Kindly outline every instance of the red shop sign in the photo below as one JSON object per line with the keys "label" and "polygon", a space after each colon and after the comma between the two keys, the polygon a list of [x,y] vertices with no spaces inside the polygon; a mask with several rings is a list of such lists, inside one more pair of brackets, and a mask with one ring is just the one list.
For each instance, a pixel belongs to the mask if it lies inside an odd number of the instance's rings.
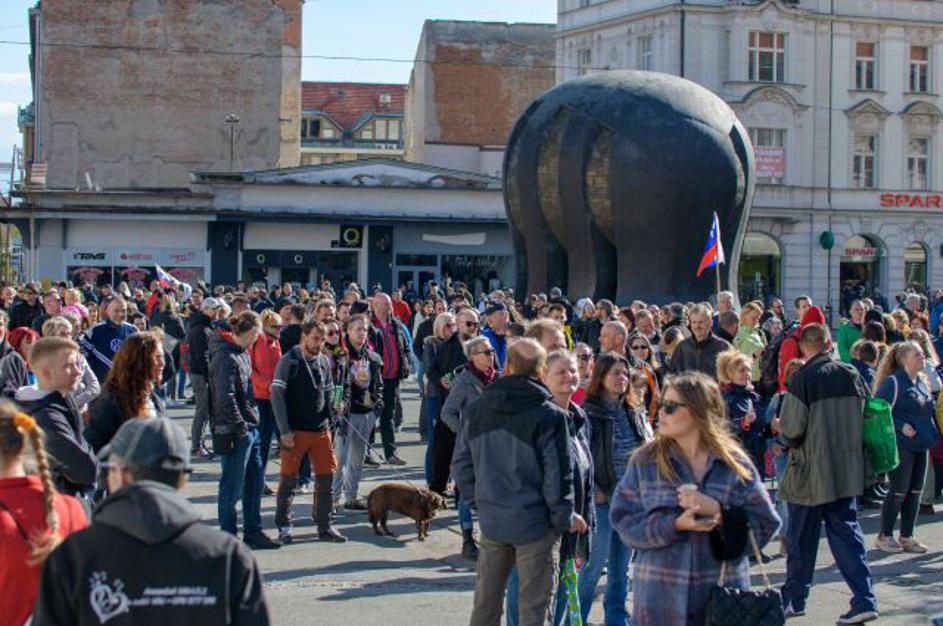
{"label": "red shop sign", "polygon": [[880,195],[880,206],[886,208],[898,207],[919,208],[943,208],[943,194],[932,193],[926,194],[894,193],[886,193]]}

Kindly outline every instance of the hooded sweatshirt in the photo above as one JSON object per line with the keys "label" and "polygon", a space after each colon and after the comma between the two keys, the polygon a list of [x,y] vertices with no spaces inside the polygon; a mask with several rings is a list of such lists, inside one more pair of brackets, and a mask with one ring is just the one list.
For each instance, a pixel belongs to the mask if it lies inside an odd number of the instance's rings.
{"label": "hooded sweatshirt", "polygon": [[235,537],[201,523],[199,514],[180,492],[162,483],[142,481],[124,487],[101,503],[94,516],[92,526],[70,536],[48,559],[42,571],[33,622],[35,626],[58,624],[126,626],[164,626],[168,624],[239,624],[268,625],[269,619],[260,573],[249,550]]}
{"label": "hooded sweatshirt", "polygon": [[799,347],[799,336],[802,329],[811,324],[818,324],[825,325],[826,321],[822,310],[816,306],[812,306],[805,313],[798,328],[790,332],[781,344],[779,356],[779,391],[786,391],[786,385],[785,374],[786,366],[792,359],[801,357],[801,353]]}

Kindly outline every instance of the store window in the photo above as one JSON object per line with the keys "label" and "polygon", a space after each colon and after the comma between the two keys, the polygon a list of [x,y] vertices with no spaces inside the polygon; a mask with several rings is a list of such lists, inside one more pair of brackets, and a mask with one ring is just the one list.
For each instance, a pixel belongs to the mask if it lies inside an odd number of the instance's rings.
{"label": "store window", "polygon": [[762,233],[747,233],[744,238],[739,267],[739,295],[742,302],[758,299],[763,299],[769,296],[781,294],[781,282],[782,254],[779,244],[772,238]]}
{"label": "store window", "polygon": [[875,173],[877,138],[875,135],[856,135],[854,145],[852,187],[860,189],[871,189],[875,188]]}
{"label": "store window", "polygon": [[912,242],[905,250],[905,285],[922,292],[927,289],[928,265],[928,256],[926,247],[922,243],[916,242]]}
{"label": "store window", "polygon": [[751,31],[749,35],[748,58],[749,80],[763,82],[785,82],[785,34],[781,33]]}
{"label": "store window", "polygon": [[863,90],[874,90],[876,87],[876,70],[877,56],[876,54],[877,44],[872,42],[857,42],[856,47],[855,76],[855,83],[856,89]]}
{"label": "store window", "polygon": [[510,285],[512,278],[513,263],[511,256],[495,255],[441,255],[441,279],[444,284],[450,278],[453,282],[460,281],[467,285],[470,291],[476,296],[483,291],[488,291]]}
{"label": "store window", "polygon": [[653,39],[652,35],[647,35],[638,38],[637,63],[638,70],[653,71]]}
{"label": "store window", "polygon": [[929,90],[929,48],[926,46],[910,46],[910,91],[916,93],[927,93]]}
{"label": "store window", "polygon": [[592,64],[592,50],[589,48],[585,48],[577,50],[577,75],[582,76],[588,74]]}
{"label": "store window", "polygon": [[923,137],[911,137],[908,142],[907,171],[907,181],[910,190],[925,190],[929,189],[928,162],[930,151],[930,139]]}
{"label": "store window", "polygon": [[874,296],[874,289],[881,289],[881,267],[886,255],[882,246],[870,237],[863,235],[854,235],[847,240],[841,252],[840,269],[839,276],[842,292],[842,303],[854,298]]}

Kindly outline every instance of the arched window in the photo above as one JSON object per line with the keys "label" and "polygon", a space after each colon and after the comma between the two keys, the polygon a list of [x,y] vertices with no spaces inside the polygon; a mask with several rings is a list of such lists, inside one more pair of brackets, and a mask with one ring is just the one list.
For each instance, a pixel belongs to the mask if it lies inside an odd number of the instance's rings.
{"label": "arched window", "polygon": [[778,243],[767,235],[760,233],[746,233],[741,253],[739,271],[739,295],[742,302],[758,299],[765,299],[768,295],[781,295],[781,280],[782,254]]}
{"label": "arched window", "polygon": [[923,244],[918,242],[912,242],[905,250],[904,261],[905,259],[905,286],[914,288],[920,291],[927,289],[928,267],[928,257],[927,250]]}

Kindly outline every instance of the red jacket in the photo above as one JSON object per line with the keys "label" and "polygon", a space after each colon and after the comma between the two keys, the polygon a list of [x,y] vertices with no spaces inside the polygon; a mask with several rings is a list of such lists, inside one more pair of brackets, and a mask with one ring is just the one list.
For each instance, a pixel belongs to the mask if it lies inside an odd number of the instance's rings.
{"label": "red jacket", "polygon": [[405,301],[401,300],[400,301],[392,300],[392,312],[408,329],[411,316],[411,312],[409,304]]}
{"label": "red jacket", "polygon": [[786,391],[785,369],[787,364],[794,358],[801,358],[801,353],[799,347],[799,335],[802,329],[808,325],[814,323],[824,325],[826,324],[825,316],[821,309],[816,306],[812,306],[804,315],[801,321],[800,326],[783,339],[780,349],[778,365],[779,391]]}
{"label": "red jacket", "polygon": [[271,400],[270,386],[274,376],[276,366],[282,355],[281,347],[278,340],[267,335],[263,331],[254,344],[250,352],[252,367],[251,379],[253,387],[253,391],[255,399]]}
{"label": "red jacket", "polygon": [[[37,593],[40,566],[31,566],[26,563],[32,550],[27,538],[47,532],[42,486],[38,475],[25,477],[0,479],[0,588],[4,599],[0,603],[0,624],[24,624],[32,613]],[[54,506],[59,518],[59,536],[63,538],[88,525],[84,510],[77,499],[56,493]]]}

